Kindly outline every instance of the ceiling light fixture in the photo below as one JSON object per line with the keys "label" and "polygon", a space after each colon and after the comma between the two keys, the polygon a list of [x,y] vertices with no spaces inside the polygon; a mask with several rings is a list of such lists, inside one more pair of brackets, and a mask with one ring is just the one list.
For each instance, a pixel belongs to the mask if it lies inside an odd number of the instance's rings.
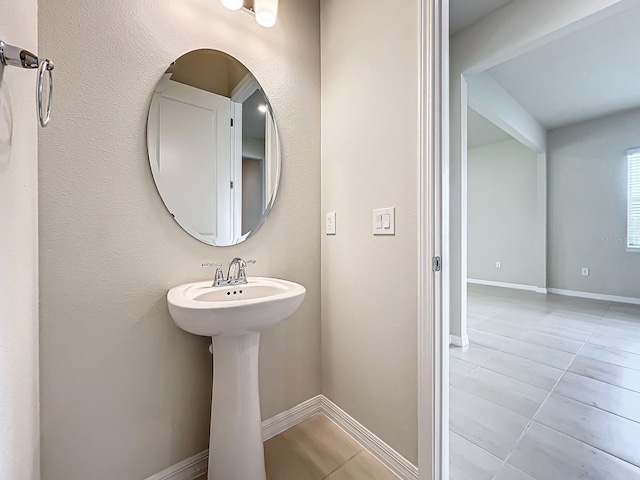
{"label": "ceiling light fixture", "polygon": [[268,28],[272,27],[276,24],[278,9],[278,0],[220,0],[225,7],[231,10],[238,10],[244,7],[246,11],[254,14],[257,23],[262,26]]}
{"label": "ceiling light fixture", "polygon": [[241,0],[221,0],[222,5],[226,7],[227,9],[232,10],[238,10],[242,8],[245,1]]}

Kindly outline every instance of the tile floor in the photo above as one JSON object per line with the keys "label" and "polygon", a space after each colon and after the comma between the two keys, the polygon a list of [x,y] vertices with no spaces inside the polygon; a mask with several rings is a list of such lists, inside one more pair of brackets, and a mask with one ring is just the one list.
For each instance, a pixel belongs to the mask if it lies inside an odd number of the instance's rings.
{"label": "tile floor", "polygon": [[468,318],[470,345],[467,349],[452,347],[450,353],[450,480],[632,480],[640,478],[640,306],[627,305],[488,287],[469,286]]}
{"label": "tile floor", "polygon": [[[396,476],[370,454],[360,445],[324,415],[319,414],[265,442],[265,460],[268,480],[399,480]],[[205,475],[196,480],[207,480]]]}

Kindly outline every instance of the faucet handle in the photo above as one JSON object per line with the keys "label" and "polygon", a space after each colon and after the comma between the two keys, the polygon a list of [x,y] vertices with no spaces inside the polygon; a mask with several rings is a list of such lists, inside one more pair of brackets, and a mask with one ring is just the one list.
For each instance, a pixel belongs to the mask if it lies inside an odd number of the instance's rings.
{"label": "faucet handle", "polygon": [[213,286],[223,286],[227,284],[224,278],[224,274],[222,268],[223,267],[222,263],[203,263],[201,267],[208,268],[216,268],[216,273],[215,271]]}
{"label": "faucet handle", "polygon": [[202,267],[205,268],[222,268],[222,263],[212,263],[208,262],[206,263],[202,263]]}
{"label": "faucet handle", "polygon": [[238,283],[245,284],[247,283],[246,277],[246,273],[245,269],[246,265],[256,264],[256,260],[249,260],[244,262],[244,265],[241,265],[239,269],[238,279]]}

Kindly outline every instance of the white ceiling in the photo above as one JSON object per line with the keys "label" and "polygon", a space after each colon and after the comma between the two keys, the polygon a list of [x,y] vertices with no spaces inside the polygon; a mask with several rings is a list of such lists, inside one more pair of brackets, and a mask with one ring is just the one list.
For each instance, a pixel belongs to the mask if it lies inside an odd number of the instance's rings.
{"label": "white ceiling", "polygon": [[450,34],[453,35],[475,23],[510,2],[512,0],[450,0]]}
{"label": "white ceiling", "polygon": [[475,111],[469,108],[468,111],[467,126],[468,124],[467,133],[468,137],[467,138],[468,148],[474,148],[499,142],[511,139],[512,137],[487,119]]}
{"label": "white ceiling", "polygon": [[603,20],[491,69],[489,73],[526,109],[547,128],[551,129],[626,110],[640,106],[640,7],[633,8]]}

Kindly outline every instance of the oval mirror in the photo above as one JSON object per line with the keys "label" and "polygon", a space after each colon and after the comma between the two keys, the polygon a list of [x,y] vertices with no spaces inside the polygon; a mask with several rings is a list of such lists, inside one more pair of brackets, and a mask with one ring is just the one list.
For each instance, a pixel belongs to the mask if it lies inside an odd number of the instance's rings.
{"label": "oval mirror", "polygon": [[156,86],[149,111],[147,127],[148,154],[152,173],[158,190],[167,209],[181,227],[195,238],[210,245],[225,246],[238,244],[257,232],[268,215],[274,202],[279,180],[281,161],[277,129],[271,106],[256,78],[236,59],[220,51],[205,49],[190,52],[182,56],[169,67]]}

